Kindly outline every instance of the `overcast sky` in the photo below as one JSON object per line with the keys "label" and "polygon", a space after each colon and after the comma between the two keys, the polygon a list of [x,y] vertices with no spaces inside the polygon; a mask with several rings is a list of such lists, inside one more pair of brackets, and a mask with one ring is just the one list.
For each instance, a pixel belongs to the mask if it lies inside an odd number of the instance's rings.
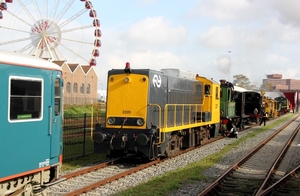
{"label": "overcast sky", "polygon": [[260,85],[267,74],[283,73],[283,78],[300,79],[300,13],[299,0],[173,0],[98,0],[93,2],[101,22],[102,36],[102,46],[96,69],[101,81],[105,77],[105,73],[110,69],[124,68],[125,62],[130,61],[132,68],[148,68],[158,70],[162,68],[176,68],[197,73],[205,77],[217,80],[223,78],[233,80],[233,75],[244,74],[249,78],[252,84]]}
{"label": "overcast sky", "polygon": [[[247,76],[253,84],[260,86],[267,74],[283,73],[283,78],[300,79],[300,21],[299,0],[91,0],[101,23],[102,38],[101,36],[102,45],[95,69],[99,77],[99,89],[106,89],[107,70],[124,68],[126,62],[131,62],[131,69],[150,69],[159,70],[165,68],[176,68],[198,74],[208,78],[221,79],[228,79],[233,80],[233,75],[242,74]],[[0,26],[7,22],[12,23],[7,14],[4,14],[5,20],[0,21]],[[4,39],[4,30],[1,30],[0,42]],[[76,0],[82,8],[83,2]],[[13,4],[18,4],[15,0]],[[9,4],[9,8],[14,7]]]}

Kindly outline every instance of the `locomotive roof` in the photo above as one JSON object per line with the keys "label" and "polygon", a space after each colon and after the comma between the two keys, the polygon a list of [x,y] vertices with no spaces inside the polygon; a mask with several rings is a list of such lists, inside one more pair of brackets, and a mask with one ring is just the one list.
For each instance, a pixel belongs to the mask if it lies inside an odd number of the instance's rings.
{"label": "locomotive roof", "polygon": [[171,68],[164,68],[166,69],[161,69],[161,72],[166,75],[177,77],[190,79],[194,79],[196,78],[196,74],[191,72],[185,71],[179,70],[181,69]]}
{"label": "locomotive roof", "polygon": [[61,71],[62,70],[61,67],[56,64],[53,63],[43,59],[25,54],[14,52],[2,50],[0,50],[0,63],[5,64],[11,64],[21,66],[31,67],[36,68],[53,70],[57,70]]}
{"label": "locomotive roof", "polygon": [[176,68],[163,68],[165,69],[161,69],[161,72],[166,75],[182,78],[190,79],[195,80],[197,75],[198,75],[198,77],[200,77],[204,78],[211,81],[212,83],[217,84],[219,83],[213,79],[214,78],[209,79],[205,77],[201,76],[200,76],[199,75],[192,72],[186,71],[181,70]]}
{"label": "locomotive roof", "polygon": [[261,97],[261,92],[260,91],[252,90],[245,90],[247,91],[243,91],[243,93],[248,94],[259,94]]}
{"label": "locomotive roof", "polygon": [[234,86],[234,90],[239,92],[243,92],[248,90],[247,89],[237,86]]}
{"label": "locomotive roof", "polygon": [[269,97],[273,99],[275,99],[277,97],[286,97],[283,92],[275,91],[273,92],[265,92],[265,96]]}

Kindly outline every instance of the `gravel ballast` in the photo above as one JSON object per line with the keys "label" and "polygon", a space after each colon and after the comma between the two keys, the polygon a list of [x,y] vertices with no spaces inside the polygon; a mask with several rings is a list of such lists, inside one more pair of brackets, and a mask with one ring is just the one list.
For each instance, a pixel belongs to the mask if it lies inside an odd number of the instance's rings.
{"label": "gravel ballast", "polygon": [[[100,187],[88,193],[82,195],[86,196],[95,195],[102,195],[104,196],[113,195],[130,187],[133,187],[148,181],[154,177],[159,176],[166,173],[186,166],[191,163],[196,162],[223,149],[224,147],[233,143],[237,139],[233,138],[225,138],[199,148],[156,165],[128,176],[116,181]],[[282,124],[270,129],[265,130],[251,139],[249,139],[242,143],[236,148],[231,149],[230,152],[226,153],[220,161],[212,167],[205,170],[203,174],[211,179],[219,177],[222,174],[233,164],[239,159],[273,133],[277,127],[278,128],[284,124],[283,122]],[[198,194],[214,180],[210,182],[204,181],[198,181],[192,184],[184,185],[184,188],[173,191],[167,194],[169,196],[180,196],[184,195],[193,196]],[[294,157],[298,160],[294,160],[290,165],[292,167],[296,167],[292,164],[299,164],[300,160],[300,146],[295,143],[293,152],[296,153]],[[252,132],[260,127],[257,127],[242,131],[238,135],[238,139],[244,137],[251,132]],[[298,140],[300,142],[299,137]]]}

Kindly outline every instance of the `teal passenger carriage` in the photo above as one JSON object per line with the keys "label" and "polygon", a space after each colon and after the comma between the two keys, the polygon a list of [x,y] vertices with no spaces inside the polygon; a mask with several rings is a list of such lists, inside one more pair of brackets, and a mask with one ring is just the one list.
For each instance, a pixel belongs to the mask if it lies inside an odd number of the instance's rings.
{"label": "teal passenger carriage", "polygon": [[0,121],[1,126],[0,131],[0,154],[1,158],[0,177],[0,195],[8,195],[13,193],[21,195],[34,195],[41,191],[43,186],[46,186],[58,179],[62,156],[62,104],[63,80],[61,67],[46,60],[22,54],[0,50],[0,76],[1,80],[0,85],[1,92],[0,107],[1,116]]}

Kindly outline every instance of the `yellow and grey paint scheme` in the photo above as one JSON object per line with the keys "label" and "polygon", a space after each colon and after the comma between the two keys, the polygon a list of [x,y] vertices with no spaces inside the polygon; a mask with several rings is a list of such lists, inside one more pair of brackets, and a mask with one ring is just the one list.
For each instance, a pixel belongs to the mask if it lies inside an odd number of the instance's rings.
{"label": "yellow and grey paint scheme", "polygon": [[93,135],[96,145],[96,149],[105,149],[105,144],[110,149],[111,157],[122,156],[128,154],[142,154],[150,159],[163,155],[169,155],[183,146],[193,146],[201,143],[201,140],[207,139],[211,137],[210,132],[214,135],[218,134],[220,119],[220,85],[216,82],[202,77],[196,76],[192,79],[181,78],[164,74],[163,72],[145,69],[133,70],[128,66],[123,70],[111,70],[108,74],[106,120],[104,127],[98,127]]}

